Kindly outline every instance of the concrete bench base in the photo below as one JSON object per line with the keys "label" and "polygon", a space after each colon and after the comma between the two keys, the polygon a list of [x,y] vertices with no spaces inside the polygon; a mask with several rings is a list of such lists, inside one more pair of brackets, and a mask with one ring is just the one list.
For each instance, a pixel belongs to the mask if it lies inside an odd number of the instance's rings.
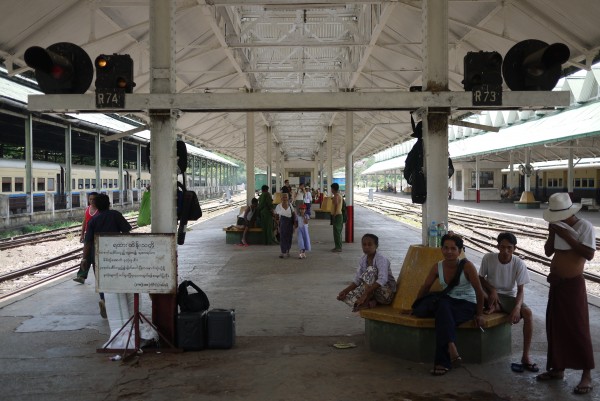
{"label": "concrete bench base", "polygon": [[[367,345],[372,351],[393,355],[412,361],[433,364],[435,349],[435,320],[431,318],[419,318],[411,315],[412,306],[421,286],[433,265],[443,258],[440,248],[432,248],[412,244],[407,253],[398,280],[398,289],[391,305],[382,305],[360,311],[360,316],[365,319],[365,328]],[[509,355],[511,351],[511,327],[508,321],[508,315],[501,313],[484,315],[482,325],[485,331],[481,331],[472,319],[461,325],[457,331],[457,345],[460,355],[466,362],[481,363],[503,356]],[[439,282],[435,281],[431,291],[440,291]]]}
{"label": "concrete bench base", "polygon": [[[395,356],[412,361],[433,364],[435,349],[435,329],[426,327],[413,327],[380,321],[365,319],[365,325],[366,343],[371,351]],[[463,360],[468,363],[484,363],[511,354],[511,327],[508,323],[486,328],[484,333],[478,328],[458,328],[457,333],[457,348]]]}
{"label": "concrete bench base", "polygon": [[537,202],[514,202],[514,206],[515,205],[517,209],[539,209],[540,207],[541,202],[535,201]]}
{"label": "concrete bench base", "polygon": [[[263,239],[262,228],[250,228],[246,236],[246,240],[248,244],[253,245],[260,245],[264,244]],[[224,228],[223,230],[226,232],[226,244],[237,244],[241,243],[242,236],[243,234],[243,230],[231,229]]]}

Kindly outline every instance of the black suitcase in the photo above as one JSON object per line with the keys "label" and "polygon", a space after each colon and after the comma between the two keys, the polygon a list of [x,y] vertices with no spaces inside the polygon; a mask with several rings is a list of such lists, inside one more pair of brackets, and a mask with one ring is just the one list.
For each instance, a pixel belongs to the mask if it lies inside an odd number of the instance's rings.
{"label": "black suitcase", "polygon": [[201,350],[206,348],[206,338],[207,316],[207,311],[202,312],[183,312],[178,315],[177,322],[177,346],[185,350]]}
{"label": "black suitcase", "polygon": [[227,349],[232,348],[235,344],[235,309],[213,309],[208,312],[207,319],[207,347],[210,349]]}

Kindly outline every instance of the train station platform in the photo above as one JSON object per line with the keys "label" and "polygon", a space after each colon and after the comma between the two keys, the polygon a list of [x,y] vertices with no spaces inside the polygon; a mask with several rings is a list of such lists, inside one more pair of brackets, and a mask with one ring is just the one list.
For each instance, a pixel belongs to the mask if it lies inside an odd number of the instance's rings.
{"label": "train station platform", "polygon": [[[187,233],[185,245],[178,247],[179,280],[192,280],[206,292],[213,308],[234,308],[236,312],[236,346],[229,350],[206,350],[175,354],[148,349],[142,354],[126,361],[110,361],[110,355],[95,352],[109,338],[108,323],[98,315],[97,295],[92,280],[81,286],[67,278],[0,304],[0,398],[7,401],[44,400],[157,400],[299,400],[357,401],[362,400],[549,400],[600,399],[600,378],[597,371],[592,371],[596,387],[590,395],[574,396],[572,390],[579,380],[581,371],[567,371],[563,381],[536,382],[534,373],[513,373],[509,365],[520,360],[522,340],[522,323],[512,327],[512,355],[483,364],[466,364],[442,377],[430,376],[431,363],[417,363],[371,352],[365,346],[363,320],[335,297],[350,282],[362,253],[360,239],[364,233],[371,232],[380,237],[379,250],[391,260],[393,273],[397,277],[409,245],[420,243],[420,231],[356,205],[354,243],[344,245],[342,253],[332,253],[333,242],[331,228],[326,220],[310,220],[310,231],[313,249],[306,259],[297,259],[295,237],[290,259],[279,259],[278,245],[241,247],[226,244],[222,228],[234,223],[237,210],[199,223]],[[545,310],[548,288],[542,277],[533,276],[533,282],[526,286],[526,302],[533,310],[535,318],[532,358],[543,371],[546,361]],[[590,317],[596,360],[600,361],[600,302],[591,298]],[[470,250],[466,256],[478,265],[482,256]],[[356,347],[344,349],[332,347],[337,343],[354,343]],[[150,305],[143,296],[142,312],[149,316]]]}

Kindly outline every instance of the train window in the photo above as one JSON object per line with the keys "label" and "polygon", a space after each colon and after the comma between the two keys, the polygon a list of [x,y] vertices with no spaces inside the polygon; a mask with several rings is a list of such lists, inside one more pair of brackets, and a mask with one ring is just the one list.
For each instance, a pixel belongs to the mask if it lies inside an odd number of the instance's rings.
{"label": "train window", "polygon": [[76,181],[73,177],[72,182],[71,188],[73,191],[76,187]]}
{"label": "train window", "polygon": [[48,178],[47,181],[47,190],[51,192],[54,191],[55,191],[55,187],[54,182],[55,184],[55,179],[53,178]]}
{"label": "train window", "polygon": [[93,189],[94,189],[98,188],[96,186],[96,179],[92,179],[91,184]]}
{"label": "train window", "polygon": [[22,177],[15,177],[15,192],[24,192],[24,178]]}
{"label": "train window", "polygon": [[87,178],[85,180],[85,189],[90,189],[90,180],[91,179]]}
{"label": "train window", "polygon": [[590,178],[584,178],[580,179],[575,179],[575,187],[584,188],[593,188],[594,186],[594,179]]}
{"label": "train window", "polygon": [[2,192],[12,192],[12,177],[2,177]]}
{"label": "train window", "polygon": [[83,189],[84,187],[84,180],[82,179],[78,179],[78,189]]}
{"label": "train window", "polygon": [[45,178],[39,178],[38,176],[37,183],[37,191],[45,191]]}
{"label": "train window", "polygon": [[549,178],[547,182],[547,186],[550,188],[559,188],[563,186],[563,182],[562,178]]}

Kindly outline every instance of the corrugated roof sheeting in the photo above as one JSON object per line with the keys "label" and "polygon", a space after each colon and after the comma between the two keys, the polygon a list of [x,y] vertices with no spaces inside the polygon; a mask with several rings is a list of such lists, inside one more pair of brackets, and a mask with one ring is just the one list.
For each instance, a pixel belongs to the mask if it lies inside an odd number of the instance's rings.
{"label": "corrugated roof sheeting", "polygon": [[[258,0],[212,0],[208,2],[193,0],[177,0],[174,18],[176,81],[177,93],[230,93],[238,91],[319,92],[361,91],[376,92],[407,91],[410,86],[421,85],[423,58],[422,2],[411,0],[337,3],[329,1],[304,3],[290,0],[262,2]],[[3,2],[0,17],[0,57],[4,58],[10,74],[26,70],[22,55],[29,46],[45,46],[65,40],[82,46],[93,60],[98,54],[129,53],[135,61],[135,93],[149,93],[150,86],[149,0],[97,0],[93,1],[65,0],[23,0]],[[468,51],[494,50],[504,55],[518,41],[535,38],[550,43],[563,42],[570,48],[571,56],[566,66],[582,67],[590,64],[600,49],[599,0],[450,1],[448,2],[449,90],[462,92],[463,58]],[[293,126],[294,122],[283,122],[279,113],[262,113],[255,121],[256,167],[265,168],[267,140],[281,141],[286,157],[311,160],[329,125],[333,126],[333,169],[343,167],[345,113],[315,113],[321,125],[311,129],[283,135],[283,125]],[[230,156],[245,160],[245,119],[235,115],[184,113],[177,122],[177,130],[192,142],[208,149],[220,148]],[[355,112],[355,142],[359,142],[374,125],[391,121],[408,123],[393,133],[381,131],[371,136],[357,152],[356,157],[366,157],[410,139],[410,117],[406,111],[374,113]],[[598,96],[598,78],[588,85],[587,80],[572,98],[577,102],[586,102],[586,96]],[[478,129],[462,128],[453,129],[452,138],[468,137],[479,134]],[[299,150],[284,143],[301,137],[313,142]],[[491,117],[492,123],[513,123],[514,115],[504,116],[497,114]],[[264,126],[271,126],[273,138],[267,138]]]}

